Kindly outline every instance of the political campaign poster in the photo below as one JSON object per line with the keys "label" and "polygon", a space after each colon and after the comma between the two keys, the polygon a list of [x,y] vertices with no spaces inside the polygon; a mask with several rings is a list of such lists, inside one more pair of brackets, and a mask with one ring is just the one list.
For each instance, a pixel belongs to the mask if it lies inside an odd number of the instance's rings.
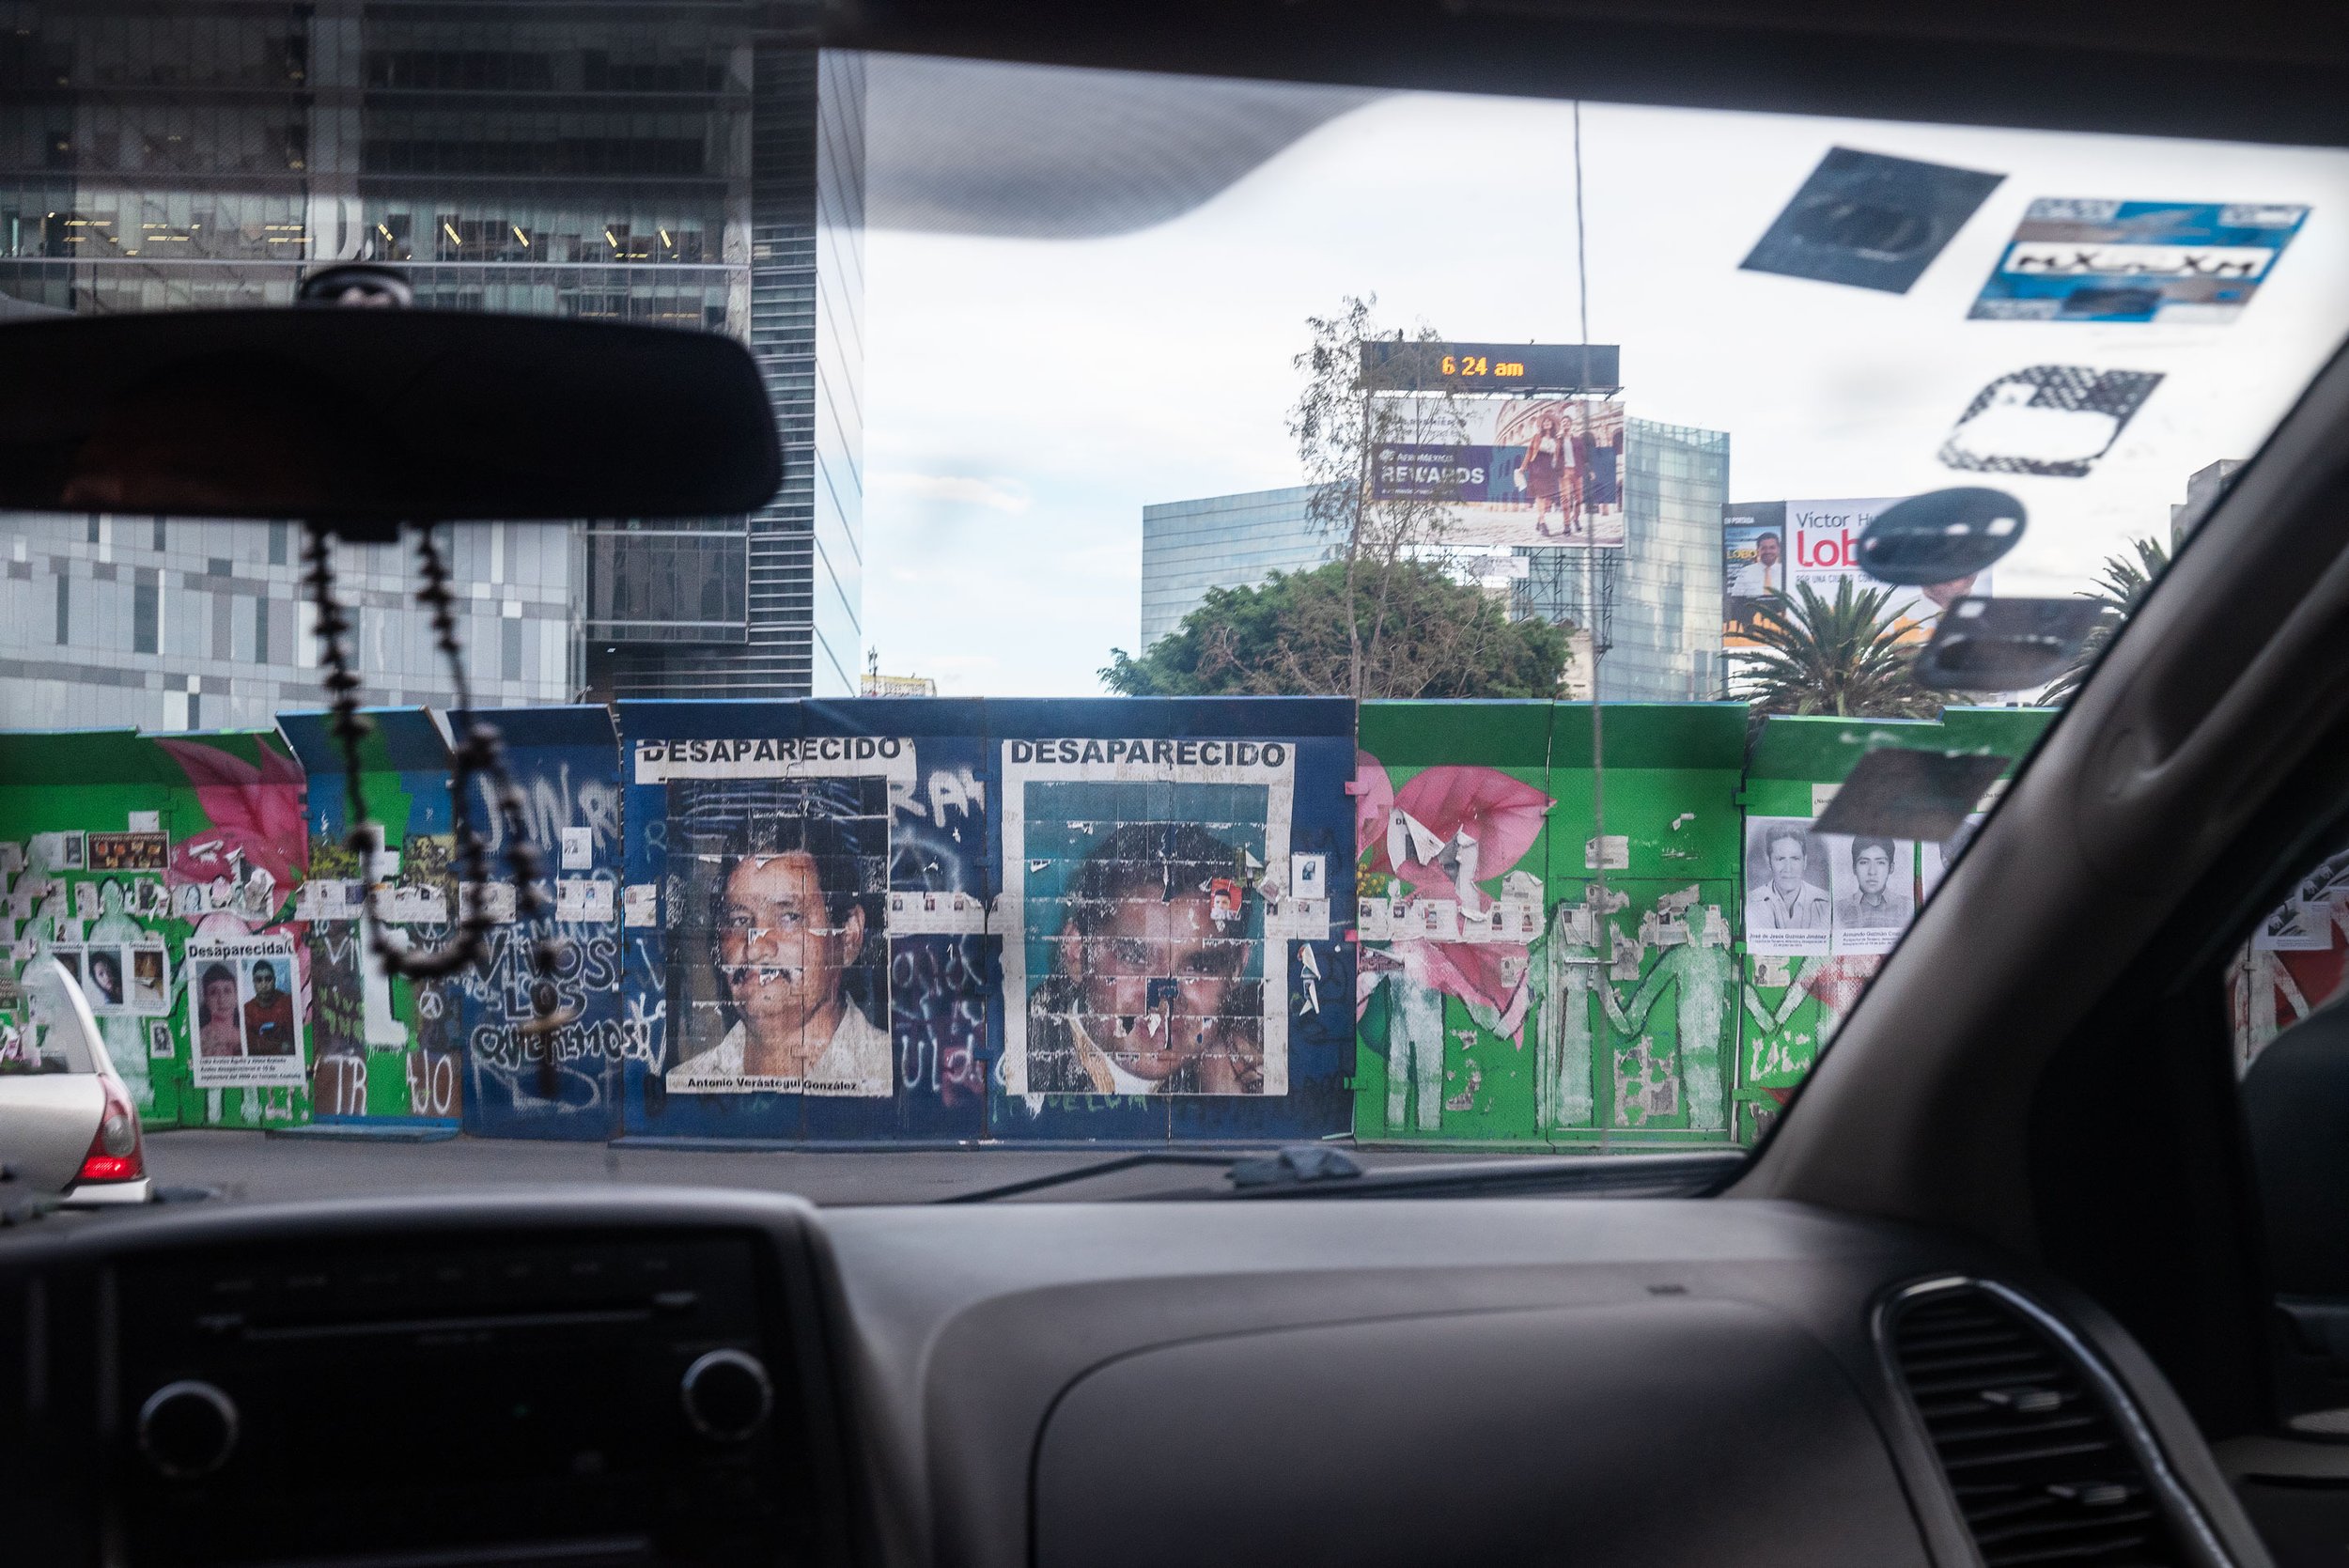
{"label": "political campaign poster", "polygon": [[1004,1086],[1008,1094],[1277,1096],[1288,1094],[1289,938],[1309,935],[1299,919],[1330,921],[1326,898],[1301,897],[1288,887],[1296,746],[1279,739],[1050,737],[1002,742],[1003,923],[1019,934],[1004,943]]}
{"label": "political campaign poster", "polygon": [[190,1034],[194,1044],[193,1077],[196,1086],[208,1089],[277,1084],[301,1085],[306,1080],[302,1016],[295,994],[298,973],[293,933],[190,937],[181,958],[188,1000]]}
{"label": "political campaign poster", "polygon": [[1924,587],[1885,584],[1867,575],[1859,565],[1859,543],[1867,525],[1902,497],[1732,503],[1723,508],[1723,643],[1730,650],[1761,646],[1755,629],[1776,595],[1793,595],[1805,585],[1831,602],[1847,581],[1854,594],[1872,589],[1888,594],[1897,633],[1905,641],[1921,642],[1929,638],[1940,613],[1960,598],[1991,594],[1992,574],[1987,571]]}
{"label": "political campaign poster", "polygon": [[2307,219],[2310,208],[2301,204],[2137,201],[2099,198],[2042,197],[2030,203],[1968,314],[1973,319],[2127,323],[2203,324],[2230,322],[2242,314]]}
{"label": "political campaign poster", "polygon": [[1746,939],[1749,951],[1756,954],[1786,955],[1828,954],[1833,934],[1836,881],[1828,839],[1813,833],[1808,818],[1749,816],[1746,829],[1747,894]]}
{"label": "political campaign poster", "polygon": [[[1428,505],[1431,530],[1452,545],[1626,547],[1623,468],[1626,418],[1624,405],[1615,399],[1459,398],[1448,400],[1447,440],[1381,440],[1372,452],[1371,498],[1374,503]],[[1425,433],[1439,421],[1404,418],[1387,423],[1410,434]]]}

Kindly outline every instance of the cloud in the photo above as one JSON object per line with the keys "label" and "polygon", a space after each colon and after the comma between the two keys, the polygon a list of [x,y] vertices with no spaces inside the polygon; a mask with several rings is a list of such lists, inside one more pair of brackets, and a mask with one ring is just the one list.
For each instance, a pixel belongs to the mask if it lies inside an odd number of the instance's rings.
{"label": "cloud", "polygon": [[975,506],[1017,516],[1027,512],[1032,502],[1026,487],[1015,479],[891,472],[873,474],[868,482],[872,499],[886,499],[893,494],[906,498]]}

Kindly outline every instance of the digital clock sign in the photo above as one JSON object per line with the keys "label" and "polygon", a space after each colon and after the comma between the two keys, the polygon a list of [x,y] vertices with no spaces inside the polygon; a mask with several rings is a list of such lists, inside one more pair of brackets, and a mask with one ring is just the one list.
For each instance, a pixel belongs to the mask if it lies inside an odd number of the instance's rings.
{"label": "digital clock sign", "polygon": [[1553,394],[1616,391],[1620,387],[1619,345],[1586,345],[1423,342],[1376,340],[1361,344],[1361,377],[1366,387],[1388,391]]}

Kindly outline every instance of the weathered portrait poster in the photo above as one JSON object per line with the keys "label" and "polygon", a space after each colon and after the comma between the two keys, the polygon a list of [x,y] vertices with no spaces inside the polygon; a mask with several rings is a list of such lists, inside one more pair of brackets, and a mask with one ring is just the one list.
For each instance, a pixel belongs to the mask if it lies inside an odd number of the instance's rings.
{"label": "weathered portrait poster", "polygon": [[1828,840],[1812,833],[1808,818],[1753,816],[1746,823],[1747,943],[1751,953],[1782,955],[1828,954],[1834,926],[1835,879]]}
{"label": "weathered portrait poster", "polygon": [[635,782],[667,784],[667,974],[671,1054],[661,1079],[671,1094],[732,1094],[770,1092],[886,1099],[894,1090],[886,923],[892,786],[910,790],[914,777],[914,743],[897,737],[860,736],[741,740],[639,742],[634,758]]}
{"label": "weathered portrait poster", "polygon": [[1882,954],[1891,951],[1914,915],[1917,859],[1914,841],[1870,835],[1824,838],[1829,847],[1835,899],[1831,946],[1837,954]]}
{"label": "weathered portrait poster", "polygon": [[1004,1089],[1012,1094],[1281,1096],[1288,1093],[1288,942],[1276,937],[1268,955],[1268,911],[1288,924],[1295,747],[1280,740],[1066,737],[1003,742],[1003,924],[1018,933],[1004,940]]}
{"label": "weathered portrait poster", "polygon": [[295,994],[298,973],[292,933],[189,938],[182,961],[187,991],[194,1083],[203,1088],[304,1083],[307,1079],[301,1013]]}

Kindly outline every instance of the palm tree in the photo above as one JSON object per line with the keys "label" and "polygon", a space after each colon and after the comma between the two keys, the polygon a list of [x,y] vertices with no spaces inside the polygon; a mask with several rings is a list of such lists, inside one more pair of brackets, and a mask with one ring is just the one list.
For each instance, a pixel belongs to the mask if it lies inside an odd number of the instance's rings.
{"label": "palm tree", "polygon": [[1914,656],[1888,587],[1855,588],[1853,579],[1843,578],[1831,601],[1808,583],[1796,583],[1794,595],[1771,594],[1755,618],[1752,635],[1761,648],[1738,655],[1746,662],[1738,679],[1754,713],[1889,718],[1932,717],[1939,707],[1937,698],[1914,683],[1910,668]]}
{"label": "palm tree", "polygon": [[2135,560],[2125,553],[2108,556],[2094,590],[2081,595],[2097,602],[2103,613],[2063,672],[2046,690],[2038,701],[2041,706],[2060,706],[2068,703],[2077,693],[2091,668],[2170,561],[2169,547],[2154,536],[2132,540]]}

